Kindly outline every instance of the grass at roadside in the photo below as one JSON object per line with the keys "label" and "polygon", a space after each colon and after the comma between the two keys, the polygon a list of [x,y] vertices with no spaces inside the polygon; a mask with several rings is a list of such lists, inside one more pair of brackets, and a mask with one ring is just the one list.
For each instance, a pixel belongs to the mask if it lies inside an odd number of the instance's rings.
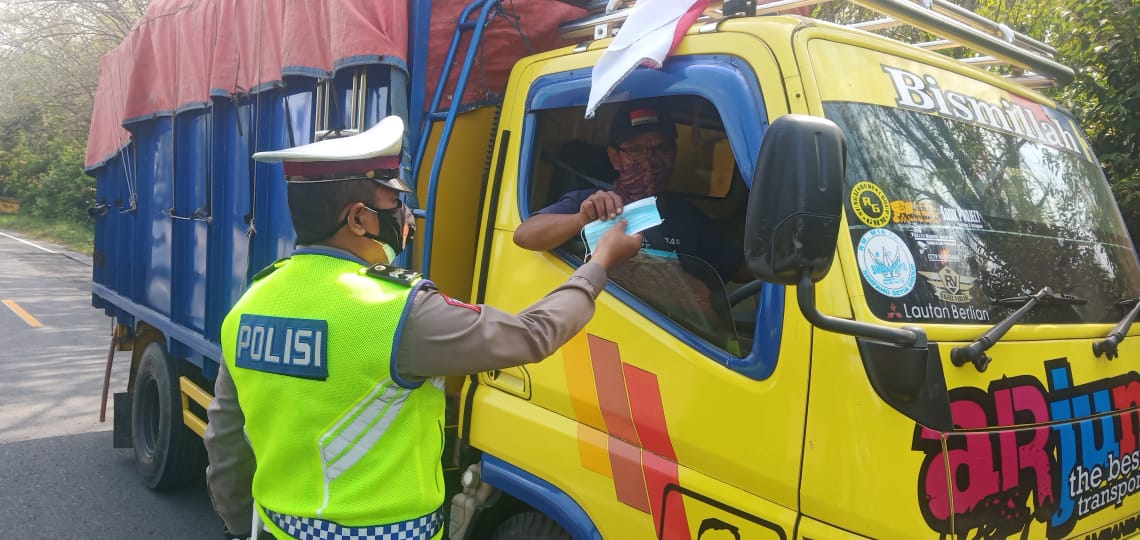
{"label": "grass at roadside", "polygon": [[90,255],[93,251],[93,225],[88,223],[63,222],[22,214],[0,214],[0,229],[17,231],[22,235],[27,237],[63,245],[74,251]]}

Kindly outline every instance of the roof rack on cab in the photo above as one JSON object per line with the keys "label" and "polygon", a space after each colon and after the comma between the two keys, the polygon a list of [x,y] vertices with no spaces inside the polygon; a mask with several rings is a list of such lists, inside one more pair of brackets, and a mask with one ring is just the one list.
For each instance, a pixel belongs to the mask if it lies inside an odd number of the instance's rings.
{"label": "roof rack on cab", "polygon": [[[1072,81],[1075,72],[1055,60],[1056,50],[1048,45],[946,0],[848,0],[853,4],[878,13],[882,18],[871,21],[845,25],[851,28],[874,32],[899,26],[909,26],[936,36],[936,40],[908,44],[935,51],[963,46],[977,55],[959,60],[975,66],[1009,66],[1013,68],[1007,77],[1029,87],[1038,88],[1063,85]],[[615,0],[612,10],[607,11],[607,0],[559,0],[588,10],[589,16],[562,24],[559,31],[566,40],[593,40],[613,37],[637,0]],[[731,17],[765,15],[832,2],[835,0],[780,0],[767,2],[760,0],[713,0],[698,23],[705,23]]]}

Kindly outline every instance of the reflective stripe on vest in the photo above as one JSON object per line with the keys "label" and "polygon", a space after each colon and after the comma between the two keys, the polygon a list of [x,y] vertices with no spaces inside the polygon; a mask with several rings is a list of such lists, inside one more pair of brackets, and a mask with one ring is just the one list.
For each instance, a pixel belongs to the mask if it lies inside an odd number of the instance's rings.
{"label": "reflective stripe on vest", "polygon": [[443,527],[443,513],[441,508],[429,514],[407,521],[383,525],[363,527],[345,527],[334,522],[311,518],[293,517],[266,510],[267,514],[276,526],[298,540],[325,540],[329,539],[346,540],[427,540],[433,538]]}
{"label": "reflective stripe on vest", "polygon": [[[321,436],[320,445],[326,480],[326,486],[360,460],[376,443],[387,430],[401,410],[409,394],[408,390],[393,384],[390,379],[386,379],[376,386],[368,396],[352,407],[331,429]],[[376,396],[382,388],[384,392]]]}

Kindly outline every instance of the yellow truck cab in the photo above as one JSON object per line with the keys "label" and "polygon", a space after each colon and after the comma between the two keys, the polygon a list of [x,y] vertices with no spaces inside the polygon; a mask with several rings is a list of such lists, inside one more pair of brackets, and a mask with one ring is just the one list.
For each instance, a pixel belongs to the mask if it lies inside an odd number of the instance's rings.
{"label": "yellow truck cab", "polygon": [[[690,257],[643,255],[613,274],[586,329],[544,362],[470,377],[457,392],[464,491],[451,504],[451,538],[481,538],[495,522],[504,538],[944,538],[1122,538],[1137,532],[1140,483],[1140,383],[1136,369],[1140,340],[1126,339],[1140,291],[1140,265],[1099,164],[1070,114],[1030,87],[1072,78],[1038,43],[1010,31],[1004,40],[950,21],[942,1],[931,7],[905,2],[858,2],[1014,63],[1014,78],[870,33],[797,16],[714,17],[694,24],[661,69],[635,68],[590,121],[584,118],[593,69],[609,43],[615,14],[599,12],[563,31],[604,38],[522,59],[513,69],[499,119],[482,213],[472,278],[472,300],[518,311],[568,277],[587,255],[580,240],[543,253],[522,249],[511,238],[522,221],[573,189],[611,189],[614,175],[606,156],[608,118],[621,101],[651,98],[667,104],[677,125],[676,164],[664,191],[703,211],[712,230],[741,252],[755,280],[741,283]],[[448,250],[437,245],[436,268]]]}
{"label": "yellow truck cab", "polygon": [[[852,0],[888,18],[846,26],[804,16],[822,1],[544,0],[265,2],[154,0],[127,39],[102,59],[86,167],[97,178],[92,304],[115,320],[111,348],[133,351],[127,388],[114,394],[115,445],[132,448],[142,483],[153,489],[173,489],[200,476],[209,392],[222,361],[221,320],[261,270],[295,246],[281,166],[251,161],[254,152],[292,147],[399,115],[408,127],[400,173],[416,190],[404,198],[419,220],[414,244],[393,263],[419,271],[457,299],[518,312],[567,279],[590,255],[582,238],[542,252],[522,248],[513,238],[523,222],[575,190],[614,189],[613,153],[659,151],[611,147],[609,127],[616,110],[633,100],[650,100],[676,124],[671,175],[658,194],[667,224],[644,232],[667,245],[697,245],[701,249],[647,250],[610,273],[591,322],[553,356],[535,364],[448,380],[449,414],[442,455],[449,492],[447,537],[454,539],[766,539],[1125,538],[1140,531],[1140,340],[1130,335],[1140,307],[1140,264],[1106,179],[1073,117],[1035,89],[1073,79],[1046,45],[943,0]],[[684,9],[702,9],[658,68],[633,66],[587,119],[594,73],[621,31],[665,30],[634,25],[640,9]],[[897,34],[939,38],[913,45],[874,33],[901,24]]]}

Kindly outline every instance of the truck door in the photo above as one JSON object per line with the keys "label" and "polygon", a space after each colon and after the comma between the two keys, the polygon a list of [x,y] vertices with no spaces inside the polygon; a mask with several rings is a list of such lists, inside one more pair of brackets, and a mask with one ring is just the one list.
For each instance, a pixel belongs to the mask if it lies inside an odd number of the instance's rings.
{"label": "truck door", "polygon": [[471,443],[500,462],[549,484],[580,507],[578,514],[606,538],[789,538],[797,517],[799,472],[809,366],[809,333],[798,317],[786,323],[784,287],[738,282],[744,209],[756,153],[768,119],[789,112],[784,88],[770,50],[753,37],[724,33],[689,37],[661,70],[635,70],[593,120],[583,117],[596,50],[518,65],[504,105],[496,166],[502,170],[488,241],[481,248],[484,269],[478,278],[476,299],[511,310],[521,309],[567,278],[585,258],[587,249],[577,237],[550,251],[530,251],[515,244],[511,237],[521,222],[574,190],[614,189],[615,172],[608,135],[611,117],[620,102],[650,99],[671,114],[677,130],[673,173],[657,196],[692,212],[686,218],[665,215],[693,227],[705,249],[690,249],[664,231],[664,243],[682,245],[671,251],[652,246],[625,267],[612,272],[592,322],[562,350],[542,363],[480,376],[469,410]]}

